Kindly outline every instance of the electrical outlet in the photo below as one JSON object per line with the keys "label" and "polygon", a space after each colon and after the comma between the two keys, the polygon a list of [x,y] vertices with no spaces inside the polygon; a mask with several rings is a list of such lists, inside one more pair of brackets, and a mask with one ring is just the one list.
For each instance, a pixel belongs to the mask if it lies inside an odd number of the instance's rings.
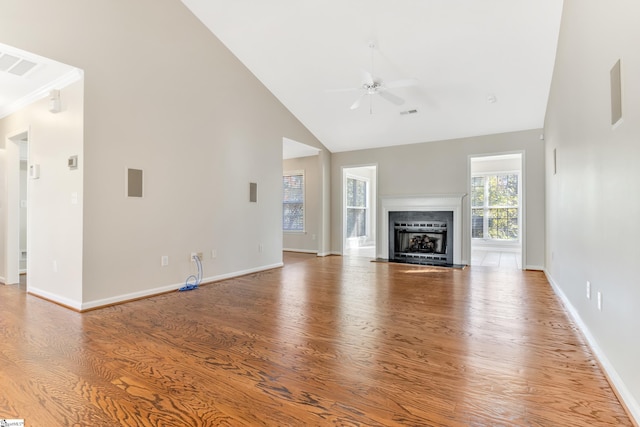
{"label": "electrical outlet", "polygon": [[591,285],[590,281],[587,281],[586,284],[586,297],[587,299],[591,299]]}
{"label": "electrical outlet", "polygon": [[600,291],[598,291],[597,294],[597,306],[599,311],[602,311],[602,295]]}
{"label": "electrical outlet", "polygon": [[167,256],[162,256],[161,259],[161,266],[168,266],[169,264],[169,257]]}
{"label": "electrical outlet", "polygon": [[203,253],[201,252],[192,252],[190,256],[190,260],[191,262],[195,262],[195,257],[197,256],[200,260],[201,262],[203,259]]}
{"label": "electrical outlet", "polygon": [[211,249],[211,258],[214,259],[217,257],[217,250],[213,249],[212,251]]}
{"label": "electrical outlet", "polygon": [[263,247],[262,243],[259,243],[258,246],[258,252],[261,253],[262,253],[263,249]]}

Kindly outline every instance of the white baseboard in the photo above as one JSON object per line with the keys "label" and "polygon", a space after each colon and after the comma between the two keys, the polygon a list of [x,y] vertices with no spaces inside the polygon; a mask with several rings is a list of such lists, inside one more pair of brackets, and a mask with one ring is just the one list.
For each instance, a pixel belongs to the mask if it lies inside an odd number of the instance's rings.
{"label": "white baseboard", "polygon": [[636,425],[640,425],[640,402],[636,401],[615,369],[580,316],[578,312],[561,289],[546,270],[544,272],[555,293],[557,294],[583,334],[599,362],[623,403],[634,420]]}
{"label": "white baseboard", "polygon": [[[182,283],[163,286],[161,287],[125,294],[103,299],[81,303],[81,311],[88,310],[124,302],[160,294],[176,290],[185,285],[183,281]],[[282,267],[284,263],[280,262],[275,264],[267,265],[250,269],[227,273],[215,276],[205,277],[201,280],[203,284],[214,282],[258,272],[272,269]]]}
{"label": "white baseboard", "polygon": [[82,302],[74,300],[55,294],[49,292],[41,289],[29,286],[27,288],[28,293],[59,304],[73,309],[81,312],[82,306]]}
{"label": "white baseboard", "polygon": [[[204,283],[215,282],[236,277],[238,277],[258,272],[279,268],[284,266],[283,262],[280,262],[269,265],[262,266],[250,269],[227,273],[221,275],[213,276],[207,278],[203,278],[202,282]],[[184,282],[178,286],[180,287],[184,285]]]}
{"label": "white baseboard", "polygon": [[[84,311],[133,300],[152,296],[178,290],[178,289],[186,284],[182,282],[177,284],[172,284],[150,289],[124,294],[102,299],[85,302],[81,302],[73,300],[33,287],[28,287],[28,292],[32,294],[73,309],[79,311]],[[240,271],[202,278],[202,283],[206,283],[215,282],[231,278],[242,276],[249,274],[281,267],[284,266],[282,262]]]}
{"label": "white baseboard", "polygon": [[318,253],[317,250],[298,249],[292,248],[283,248],[283,251],[289,252],[306,253],[312,254],[316,254]]}
{"label": "white baseboard", "polygon": [[0,276],[0,284],[6,284],[6,280],[5,278]]}
{"label": "white baseboard", "polygon": [[544,266],[532,265],[525,265],[525,269],[528,270],[545,271],[545,267]]}

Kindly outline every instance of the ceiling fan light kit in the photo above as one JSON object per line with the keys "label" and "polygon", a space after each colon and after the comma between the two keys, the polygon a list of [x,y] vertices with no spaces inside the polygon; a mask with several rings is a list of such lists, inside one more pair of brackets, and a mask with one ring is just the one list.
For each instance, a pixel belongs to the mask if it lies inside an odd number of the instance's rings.
{"label": "ceiling fan light kit", "polygon": [[388,91],[390,89],[409,87],[417,85],[417,79],[406,79],[393,81],[386,83],[381,79],[374,76],[374,50],[376,46],[375,42],[369,42],[368,46],[371,50],[371,71],[363,70],[363,80],[361,86],[345,90],[350,91],[362,91],[361,95],[353,103],[350,107],[351,111],[359,108],[366,97],[369,97],[369,111],[372,115],[373,96],[378,95],[383,99],[393,104],[398,106],[405,103],[404,99]]}

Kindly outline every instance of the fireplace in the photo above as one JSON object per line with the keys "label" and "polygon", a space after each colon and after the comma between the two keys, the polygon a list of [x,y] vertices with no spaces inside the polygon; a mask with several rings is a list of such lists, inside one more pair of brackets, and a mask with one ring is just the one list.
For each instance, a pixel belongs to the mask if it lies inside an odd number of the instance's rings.
{"label": "fireplace", "polygon": [[[461,265],[465,263],[462,259],[462,200],[466,194],[430,194],[425,195],[414,195],[380,196],[381,211],[377,245],[378,251],[377,258],[391,261],[420,263],[424,264]],[[415,232],[420,236],[425,235],[425,239],[414,240],[414,247],[423,248],[416,251],[396,250],[396,222],[403,224],[412,224],[411,228],[407,227],[404,234],[411,239],[410,233]],[[408,260],[396,259],[396,252],[405,253]],[[446,260],[438,259],[446,255]],[[444,221],[446,227],[441,226]]]}
{"label": "fireplace", "polygon": [[453,241],[452,237],[453,217],[453,211],[391,211],[389,215],[389,261],[425,264],[453,264]]}

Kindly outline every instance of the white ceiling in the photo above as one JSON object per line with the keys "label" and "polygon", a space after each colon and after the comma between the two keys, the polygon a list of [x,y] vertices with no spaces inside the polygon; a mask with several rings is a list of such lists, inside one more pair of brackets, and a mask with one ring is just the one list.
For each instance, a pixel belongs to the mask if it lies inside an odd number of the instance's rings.
{"label": "white ceiling", "polygon": [[[27,52],[4,44],[0,44],[0,118],[17,111],[35,100],[48,96],[50,89],[60,89],[82,77],[82,71],[78,69],[62,63]],[[16,72],[16,68],[23,64],[36,64],[24,74]]]}
{"label": "white ceiling", "polygon": [[[542,127],[553,68],[562,7],[562,0],[278,0],[181,0],[328,149],[334,152],[498,133]],[[0,63],[4,55],[13,55],[38,64],[22,77],[0,69],[0,118],[47,94],[51,88],[59,88],[81,77],[81,70],[0,43]],[[331,92],[331,89],[356,88],[362,84],[363,70],[370,71],[385,82],[415,78],[418,86],[389,90],[406,102],[398,107],[376,95],[355,110],[349,109],[362,91]],[[400,114],[415,109],[417,114]],[[492,95],[498,102],[486,102]]]}
{"label": "white ceiling", "polygon": [[314,147],[292,140],[288,138],[283,138],[283,159],[288,159],[304,157],[318,155],[320,150]]}
{"label": "white ceiling", "polygon": [[[333,152],[542,128],[554,62],[563,0],[270,0],[181,0],[324,145]],[[357,87],[362,84],[362,70],[371,71],[372,63],[371,41],[377,46],[373,51],[373,74],[385,82],[413,78],[418,80],[418,86],[389,90],[406,100],[405,104],[397,106],[375,95],[356,110],[350,109],[360,92],[331,92],[327,90]],[[416,108],[417,114],[404,115],[399,113]],[[498,101],[493,103],[486,101],[492,96]]]}

